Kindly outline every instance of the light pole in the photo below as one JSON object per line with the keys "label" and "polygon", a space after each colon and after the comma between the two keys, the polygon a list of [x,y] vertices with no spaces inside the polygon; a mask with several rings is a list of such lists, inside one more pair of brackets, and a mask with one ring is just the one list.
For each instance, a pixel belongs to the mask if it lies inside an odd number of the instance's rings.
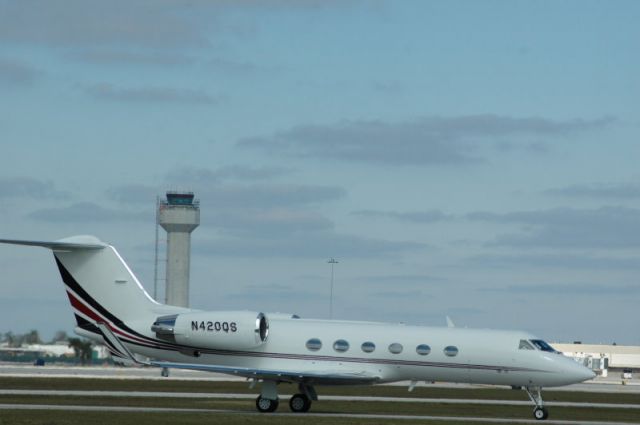
{"label": "light pole", "polygon": [[333,258],[332,258],[326,262],[331,265],[331,271],[330,292],[330,310],[329,319],[332,319],[333,311],[333,296],[334,274],[334,265],[339,263],[338,262],[338,261]]}

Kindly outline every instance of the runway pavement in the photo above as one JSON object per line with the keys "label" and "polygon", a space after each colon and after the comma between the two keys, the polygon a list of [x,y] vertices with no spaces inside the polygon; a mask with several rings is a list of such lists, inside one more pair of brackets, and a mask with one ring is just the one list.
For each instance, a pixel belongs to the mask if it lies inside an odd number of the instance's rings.
{"label": "runway pavement", "polygon": [[[171,370],[170,378],[160,377],[160,369],[146,368],[49,366],[37,367],[30,365],[0,364],[0,377],[64,377],[102,379],[125,379],[223,381],[244,381],[244,379],[225,375],[185,370]],[[0,395],[71,396],[78,396],[91,398],[108,397],[190,398],[219,399],[240,399],[253,400],[257,395],[252,394],[163,392],[99,391],[16,390],[10,389],[0,389]],[[128,412],[149,413],[156,412],[229,414],[258,416],[263,414],[250,410],[198,409],[150,407],[54,405],[44,404],[0,404],[0,410],[48,410],[83,411]],[[315,413],[304,413],[303,417],[332,417],[362,419],[402,421],[411,420],[433,420],[454,422],[510,424],[540,424],[534,419],[516,419],[426,416],[420,415],[362,414],[345,414]],[[531,402],[525,401],[430,398],[393,397],[334,396],[320,396],[321,400],[336,401],[419,403],[498,405],[530,406]],[[640,386],[637,381],[621,385],[619,380],[610,378],[567,387],[558,390],[606,392],[623,392],[640,393]],[[599,408],[632,409],[640,411],[640,404],[583,403],[565,402],[546,402],[548,407]],[[629,425],[629,423],[617,422],[554,420],[546,420],[545,424],[582,425]],[[419,386],[453,388],[476,388],[485,386],[458,384],[422,383]],[[289,417],[302,415],[283,411],[271,415]],[[290,395],[281,394],[282,399],[288,399]],[[409,382],[394,384],[408,386]]]}
{"label": "runway pavement", "polygon": [[[94,406],[72,406],[46,405],[0,404],[0,410],[47,410],[70,411],[124,412],[135,413],[205,413],[256,416],[261,416],[266,414],[257,412],[217,409],[160,408],[156,407]],[[288,413],[269,413],[268,415],[275,417],[297,417],[311,418],[315,417],[328,418],[345,418],[400,421],[409,420],[413,421],[420,420],[432,420],[452,422],[511,424],[541,424],[535,420],[506,418],[487,418],[451,417],[416,415],[365,414],[349,414],[315,413],[309,412],[300,414],[287,412]],[[638,425],[633,423],[623,422],[616,422],[557,420],[546,420],[544,424],[551,425]]]}
{"label": "runway pavement", "polygon": [[[132,391],[84,391],[62,390],[32,390],[0,389],[0,395],[24,395],[57,396],[100,397],[125,397],[164,398],[241,399],[254,400],[257,394],[211,393],[183,392],[154,392]],[[346,396],[324,395],[319,399],[329,401],[385,402],[410,403],[459,404],[532,406],[530,401],[498,400],[470,399],[434,398],[387,397],[365,396]],[[545,406],[554,407],[595,408],[640,409],[640,404],[597,403],[577,402],[545,402]],[[292,394],[280,394],[280,399],[289,399]]]}
{"label": "runway pavement", "polygon": [[[86,378],[122,379],[179,380],[216,381],[245,381],[244,378],[216,373],[174,369],[170,369],[170,378],[160,377],[160,369],[153,368],[101,366],[83,367],[75,367],[51,365],[41,366],[25,365],[5,363],[0,365],[0,376],[13,377],[63,377]],[[636,379],[626,382],[624,386],[621,379],[614,376],[606,378],[599,377],[589,382],[564,387],[552,388],[546,388],[545,391],[574,391],[628,393],[640,393],[640,380]],[[417,386],[448,388],[484,388],[488,386],[467,384],[431,383],[419,382]],[[409,381],[390,384],[391,385],[409,387]]]}

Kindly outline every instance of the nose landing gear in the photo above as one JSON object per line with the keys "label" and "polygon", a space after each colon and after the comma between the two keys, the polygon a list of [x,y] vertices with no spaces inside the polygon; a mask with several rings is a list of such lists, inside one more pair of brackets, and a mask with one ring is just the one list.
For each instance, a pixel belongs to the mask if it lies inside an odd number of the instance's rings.
{"label": "nose landing gear", "polygon": [[548,412],[546,408],[542,407],[536,407],[534,410],[534,415],[535,419],[540,420],[544,420],[548,418]]}
{"label": "nose landing gear", "polygon": [[544,407],[543,402],[541,391],[541,387],[525,387],[525,390],[531,400],[535,405],[533,415],[536,420],[543,420],[547,419],[549,415],[548,410]]}

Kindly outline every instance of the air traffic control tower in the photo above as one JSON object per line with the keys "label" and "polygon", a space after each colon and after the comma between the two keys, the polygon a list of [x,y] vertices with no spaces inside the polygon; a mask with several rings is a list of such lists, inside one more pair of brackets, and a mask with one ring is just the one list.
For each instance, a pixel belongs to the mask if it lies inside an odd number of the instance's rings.
{"label": "air traffic control tower", "polygon": [[166,304],[183,307],[189,307],[190,242],[190,234],[200,223],[200,214],[199,201],[195,199],[193,192],[175,192],[167,191],[165,200],[160,200],[158,207],[158,223],[167,233],[166,291],[165,289]]}

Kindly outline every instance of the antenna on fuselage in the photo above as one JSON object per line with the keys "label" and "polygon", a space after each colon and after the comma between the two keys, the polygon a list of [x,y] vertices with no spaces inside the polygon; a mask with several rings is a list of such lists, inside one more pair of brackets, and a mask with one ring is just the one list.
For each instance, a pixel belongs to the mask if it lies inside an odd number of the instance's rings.
{"label": "antenna on fuselage", "polygon": [[447,314],[446,319],[447,327],[450,328],[454,328],[455,326],[454,322],[451,319]]}

